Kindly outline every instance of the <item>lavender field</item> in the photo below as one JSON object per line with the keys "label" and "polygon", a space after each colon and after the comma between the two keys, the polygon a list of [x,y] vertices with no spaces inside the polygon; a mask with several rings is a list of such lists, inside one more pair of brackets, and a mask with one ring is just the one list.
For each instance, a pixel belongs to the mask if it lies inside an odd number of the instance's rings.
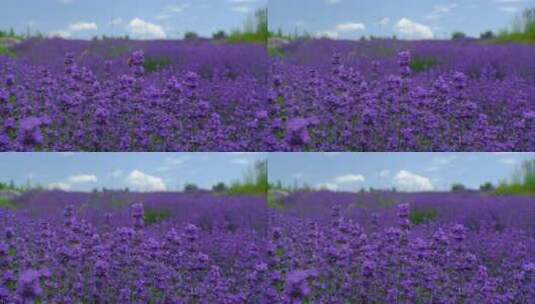
{"label": "lavender field", "polygon": [[[228,188],[214,183],[213,192],[185,185],[184,192],[132,192],[128,190],[97,190],[84,192],[51,190],[39,190],[0,184],[0,286],[0,302],[13,303],[532,303],[535,287],[535,213],[533,191],[533,161],[523,163],[524,184],[502,182],[495,187],[488,183],[479,191],[457,186],[450,191],[404,192],[371,189],[355,192],[288,189],[272,183],[266,197],[268,162],[255,164],[259,191],[252,192],[246,173],[242,183],[230,183]],[[349,168],[348,160],[340,159],[344,171]],[[330,168],[336,166],[332,155]]]}
{"label": "lavender field", "polygon": [[271,50],[269,90],[268,94],[271,129],[275,131],[280,141],[278,149],[290,151],[533,151],[535,147],[535,47],[531,44],[498,43],[473,39],[457,40],[434,40],[410,41],[383,39],[358,41],[319,39],[301,39]]}
{"label": "lavender field", "polygon": [[141,41],[122,39],[69,40],[32,38],[10,47],[8,55],[0,55],[0,151],[263,151],[271,148],[265,139],[269,133],[266,108],[267,53],[263,45],[251,43],[231,44],[204,39],[189,41]]}
{"label": "lavender field", "polygon": [[496,196],[477,192],[457,193],[428,193],[406,194],[388,192],[340,193],[324,192],[297,192],[278,202],[278,211],[270,215],[269,261],[278,301],[292,303],[532,303],[535,295],[535,211],[533,197],[518,197]]}
{"label": "lavender field", "polygon": [[189,193],[134,193],[111,191],[90,194],[84,193],[53,191],[32,191],[20,196],[7,208],[0,208],[0,270],[2,274],[0,288],[0,303],[226,303],[265,302],[265,292],[269,284],[267,274],[267,252],[265,245],[268,212],[263,198],[257,197],[216,195],[207,192]]}

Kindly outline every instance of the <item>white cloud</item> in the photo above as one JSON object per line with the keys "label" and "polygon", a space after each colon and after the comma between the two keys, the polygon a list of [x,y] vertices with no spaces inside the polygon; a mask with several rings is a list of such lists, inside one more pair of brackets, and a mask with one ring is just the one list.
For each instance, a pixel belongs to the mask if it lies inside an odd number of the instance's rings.
{"label": "white cloud", "polygon": [[378,173],[379,177],[384,178],[386,178],[390,176],[391,172],[391,171],[387,169],[384,169],[382,170]]}
{"label": "white cloud", "polygon": [[114,169],[110,174],[110,176],[114,178],[118,178],[118,177],[122,176],[123,172],[121,169]]}
{"label": "white cloud", "polygon": [[347,174],[345,175],[339,176],[335,178],[335,182],[338,184],[351,183],[359,182],[363,182],[365,181],[365,177],[363,175],[357,174],[359,175],[351,174]]}
{"label": "white cloud", "polygon": [[431,39],[435,37],[430,27],[423,24],[417,23],[409,19],[405,18],[401,18],[394,27],[394,29],[397,33],[397,34],[403,38],[410,39]]}
{"label": "white cloud", "polygon": [[111,20],[109,24],[109,25],[116,26],[122,24],[124,20],[121,18],[115,18]]}
{"label": "white cloud", "polygon": [[378,23],[379,25],[384,26],[388,25],[390,22],[391,21],[390,18],[386,17],[382,18]]}
{"label": "white cloud", "polygon": [[344,23],[342,24],[338,24],[336,27],[337,31],[340,32],[345,32],[358,31],[365,30],[366,26],[362,23]]}
{"label": "white cloud", "polygon": [[248,165],[252,162],[251,159],[241,158],[236,158],[231,160],[231,163],[241,165]]}
{"label": "white cloud", "polygon": [[73,23],[68,26],[68,31],[71,32],[86,31],[97,30],[98,28],[97,24],[94,22],[76,22],[78,23]]}
{"label": "white cloud", "polygon": [[341,2],[341,0],[324,0],[325,3],[329,5],[332,5],[337,4]]}
{"label": "white cloud", "polygon": [[333,39],[337,39],[338,37],[338,33],[337,31],[333,31],[328,30],[324,31],[321,31],[316,34],[321,37],[325,37]]}
{"label": "white cloud", "polygon": [[76,153],[72,152],[56,152],[58,155],[68,157],[68,156],[72,156]]}
{"label": "white cloud", "polygon": [[360,182],[364,182],[365,181],[365,177],[363,175],[359,174],[346,174],[339,176],[335,177],[332,181],[328,182],[320,183],[316,185],[316,188],[321,189],[327,189],[333,191],[334,191],[338,190],[340,186],[344,184],[348,184]]}
{"label": "white cloud", "polygon": [[503,11],[507,13],[515,13],[519,11],[521,9],[518,7],[504,6],[506,7],[499,7],[499,10]]}
{"label": "white cloud", "polygon": [[348,22],[350,23],[345,23],[339,24],[334,27],[334,29],[330,29],[322,31],[316,32],[317,36],[322,37],[326,37],[332,39],[337,39],[340,35],[340,33],[351,32],[362,31],[366,29],[366,26],[362,23],[356,23]]}
{"label": "white cloud", "polygon": [[499,159],[499,162],[506,165],[516,165],[519,161],[517,159],[511,158],[501,158],[503,159]]}
{"label": "white cloud", "polygon": [[[68,38],[72,37],[73,33],[84,31],[94,31],[98,29],[97,23],[93,22],[77,22],[69,25],[67,29],[57,30],[49,32],[49,37],[53,37]],[[68,152],[62,152],[65,153],[70,153]]]}
{"label": "white cloud", "polygon": [[319,189],[325,189],[333,191],[336,191],[338,189],[338,185],[333,183],[321,183],[316,186]]}
{"label": "white cloud", "polygon": [[52,37],[66,38],[70,38],[71,37],[71,33],[67,31],[63,30],[56,30],[58,31],[53,31],[49,32],[49,36]]}
{"label": "white cloud", "polygon": [[70,190],[71,185],[67,183],[59,182],[55,183],[52,183],[48,185],[48,189],[53,190],[61,190],[66,191]]}
{"label": "white cloud", "polygon": [[415,174],[411,172],[404,170],[400,170],[393,179],[397,188],[403,191],[413,192],[420,191],[430,191],[434,189],[434,187],[430,179],[426,177]]}
{"label": "white cloud", "polygon": [[69,183],[82,183],[97,182],[98,180],[96,176],[95,175],[81,174],[77,174],[79,175],[75,175],[71,176],[67,179]]}
{"label": "white cloud", "polygon": [[66,191],[71,190],[72,186],[75,184],[90,183],[94,183],[98,181],[98,179],[95,175],[87,174],[78,174],[69,177],[60,182],[52,183],[48,185],[48,189],[53,189]]}
{"label": "white cloud", "polygon": [[133,189],[140,191],[165,191],[167,188],[165,183],[162,178],[161,178],[144,173],[138,170],[133,170],[127,178],[128,183],[132,186]]}
{"label": "white cloud", "polygon": [[235,6],[231,7],[231,10],[236,12],[243,13],[248,13],[252,11],[252,8],[249,6],[241,5],[237,5],[239,6]]}
{"label": "white cloud", "polygon": [[132,34],[136,35],[140,38],[148,39],[152,38],[161,39],[165,39],[167,36],[164,30],[161,26],[145,21],[139,18],[134,18],[128,23],[128,28]]}

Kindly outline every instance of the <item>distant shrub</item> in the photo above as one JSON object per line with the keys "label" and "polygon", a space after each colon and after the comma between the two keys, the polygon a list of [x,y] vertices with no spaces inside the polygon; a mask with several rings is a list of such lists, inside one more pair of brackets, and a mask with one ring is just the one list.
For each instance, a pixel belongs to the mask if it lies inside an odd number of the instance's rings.
{"label": "distant shrub", "polygon": [[189,183],[184,186],[184,192],[195,192],[200,190],[198,186],[195,184]]}
{"label": "distant shrub", "polygon": [[460,183],[457,183],[452,185],[451,190],[453,192],[462,192],[467,191],[467,190],[466,186]]}
{"label": "distant shrub", "polygon": [[411,60],[410,66],[412,71],[416,73],[419,73],[427,70],[437,65],[438,65],[438,61],[436,58],[426,57],[416,57]]}
{"label": "distant shrub", "polygon": [[110,57],[116,58],[128,53],[129,51],[129,49],[125,46],[111,46],[109,49]]}
{"label": "distant shrub", "polygon": [[266,43],[268,37],[264,37],[255,33],[245,33],[238,31],[233,31],[227,39],[227,42],[232,43]]}
{"label": "distant shrub", "polygon": [[228,188],[225,183],[221,182],[217,184],[212,187],[212,191],[217,192],[225,192],[229,189]]}
{"label": "distant shrub", "polygon": [[128,202],[126,200],[122,199],[112,199],[109,204],[112,208],[116,208],[119,209],[124,208],[124,206],[128,205]]}
{"label": "distant shrub", "polygon": [[451,39],[454,40],[462,40],[467,38],[467,35],[465,33],[461,32],[454,32],[452,35]]}
{"label": "distant shrub", "polygon": [[268,52],[269,56],[277,58],[282,58],[286,56],[284,54],[279,48],[271,47],[269,49],[268,47]]}
{"label": "distant shrub", "polygon": [[145,225],[152,225],[160,223],[168,219],[171,215],[171,211],[167,210],[151,209],[146,209],[144,215],[144,221]]}
{"label": "distant shrub", "polygon": [[12,51],[6,47],[0,45],[0,56],[16,57],[16,54]]}
{"label": "distant shrub", "polygon": [[148,57],[150,58],[146,58],[143,65],[146,72],[149,73],[153,73],[161,70],[165,68],[171,64],[171,60],[170,59],[166,57],[162,58],[156,57]]}
{"label": "distant shrub", "polygon": [[480,34],[480,39],[485,40],[490,40],[495,38],[496,37],[494,33],[492,32],[494,31],[489,30],[488,31],[484,31],[486,32]]}
{"label": "distant shrub", "polygon": [[484,183],[484,184],[480,186],[480,191],[485,192],[491,192],[495,190],[495,188],[493,184],[489,182],[488,182]]}
{"label": "distant shrub", "polygon": [[226,39],[227,37],[227,35],[225,31],[221,30],[217,32],[212,35],[212,38],[218,40]]}
{"label": "distant shrub", "polygon": [[426,208],[428,209],[412,210],[411,211],[409,215],[409,219],[412,224],[415,225],[425,224],[435,220],[436,219],[438,215],[438,211],[436,209],[430,208]]}
{"label": "distant shrub", "polygon": [[199,35],[197,33],[193,32],[186,32],[184,35],[184,39],[188,40],[192,40],[200,38],[199,37]]}
{"label": "distant shrub", "polygon": [[0,208],[9,209],[15,209],[16,207],[14,203],[10,200],[6,198],[0,198]]}
{"label": "distant shrub", "polygon": [[282,200],[272,193],[269,193],[267,197],[267,201],[268,205],[269,208],[279,210],[283,210],[284,208],[284,204]]}

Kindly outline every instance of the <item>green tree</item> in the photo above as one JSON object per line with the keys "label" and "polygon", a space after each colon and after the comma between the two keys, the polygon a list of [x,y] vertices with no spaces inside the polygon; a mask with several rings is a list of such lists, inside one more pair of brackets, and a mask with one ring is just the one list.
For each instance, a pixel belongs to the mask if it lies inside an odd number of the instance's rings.
{"label": "green tree", "polygon": [[200,38],[198,37],[200,36],[196,33],[191,31],[184,33],[184,39],[188,40],[192,40]]}
{"label": "green tree", "polygon": [[219,31],[218,31],[212,35],[212,38],[218,40],[226,39],[227,37],[227,35],[225,31],[221,30]]}
{"label": "green tree", "polygon": [[487,182],[483,184],[480,187],[480,191],[485,192],[491,192],[495,190],[495,189],[494,185],[490,182]]}
{"label": "green tree", "polygon": [[463,192],[467,190],[466,186],[462,185],[464,184],[458,183],[456,183],[452,185],[451,190],[453,192]]}
{"label": "green tree", "polygon": [[454,32],[452,35],[451,39],[454,40],[462,40],[467,38],[466,34],[462,32],[461,32],[457,31],[459,32]]}
{"label": "green tree", "polygon": [[491,40],[495,38],[495,33],[494,35],[493,31],[489,30],[487,31],[486,31],[480,34],[480,39],[485,40]]}
{"label": "green tree", "polygon": [[191,183],[189,183],[184,186],[184,192],[194,192],[199,191],[199,187],[195,184]]}
{"label": "green tree", "polygon": [[218,183],[212,187],[212,191],[217,192],[225,192],[229,189],[228,188],[225,183],[221,182]]}

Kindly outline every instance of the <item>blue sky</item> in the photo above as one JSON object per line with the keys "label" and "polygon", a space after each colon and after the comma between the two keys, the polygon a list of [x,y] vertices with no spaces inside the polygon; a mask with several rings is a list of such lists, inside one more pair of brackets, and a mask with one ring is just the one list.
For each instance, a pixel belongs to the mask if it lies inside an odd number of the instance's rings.
{"label": "blue sky", "polygon": [[286,32],[293,32],[296,28],[300,33],[304,30],[316,35],[324,35],[346,39],[353,39],[368,35],[383,36],[389,36],[396,35],[401,38],[410,39],[433,38],[449,38],[454,31],[462,31],[472,36],[478,36],[482,32],[488,30],[498,31],[510,26],[514,18],[523,8],[535,6],[535,0],[290,0],[269,0],[269,23],[271,30],[282,29]]}
{"label": "blue sky", "polygon": [[344,191],[357,191],[362,188],[385,189],[395,187],[400,190],[410,191],[437,190],[449,190],[454,183],[461,183],[471,188],[477,188],[485,182],[497,182],[510,179],[523,160],[535,158],[535,153],[270,153],[268,157],[270,182],[279,180],[286,185],[293,185],[295,181],[300,185],[307,184],[313,187]]}
{"label": "blue sky", "polygon": [[7,182],[12,180],[19,185],[25,185],[29,180],[32,185],[40,184],[45,187],[69,190],[89,191],[95,188],[122,188],[127,187],[141,191],[172,190],[182,189],[185,183],[194,183],[204,188],[208,188],[220,181],[227,183],[241,179],[245,171],[253,165],[256,160],[265,159],[267,155],[260,153],[0,153],[0,181]]}
{"label": "blue sky", "polygon": [[241,26],[246,17],[256,9],[267,5],[267,0],[112,0],[2,0],[2,8],[0,12],[0,29],[8,29],[12,27],[19,33],[25,33],[28,28],[33,32],[38,30],[47,35],[57,35],[70,38],[81,38],[85,39],[105,34],[109,36],[127,34],[134,38],[174,38],[181,37],[187,31],[194,31],[208,37],[214,32],[221,29],[228,31]]}

